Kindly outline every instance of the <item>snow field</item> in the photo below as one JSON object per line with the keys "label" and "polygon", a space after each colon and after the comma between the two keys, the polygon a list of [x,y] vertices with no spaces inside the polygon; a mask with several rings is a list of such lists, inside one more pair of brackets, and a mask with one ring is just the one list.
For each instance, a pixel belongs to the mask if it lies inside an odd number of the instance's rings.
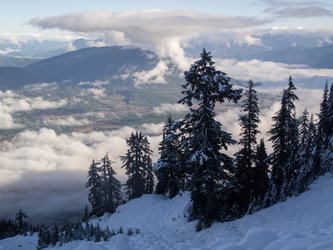
{"label": "snow field", "polygon": [[[126,233],[127,228],[139,228],[141,233],[130,236],[124,235],[116,235],[107,242],[91,242],[83,241],[66,243],[62,247],[57,246],[53,249],[80,250],[97,250],[106,249],[129,250],[140,249],[145,250],[149,249],[154,250],[164,249],[181,250],[197,249],[210,250],[300,250],[310,249],[315,250],[333,250],[333,179],[331,173],[316,180],[314,184],[310,186],[310,190],[296,197],[291,197],[285,202],[279,203],[271,207],[235,221],[224,223],[214,223],[212,227],[195,233],[195,222],[187,222],[186,211],[190,201],[189,193],[185,193],[171,200],[161,195],[145,195],[138,199],[133,200],[117,208],[117,212],[110,216],[106,215],[91,222],[96,225],[98,222],[102,229],[108,227],[117,231],[121,225]],[[0,250],[19,249],[36,249],[37,241],[37,235],[25,237],[18,236],[0,241]]]}

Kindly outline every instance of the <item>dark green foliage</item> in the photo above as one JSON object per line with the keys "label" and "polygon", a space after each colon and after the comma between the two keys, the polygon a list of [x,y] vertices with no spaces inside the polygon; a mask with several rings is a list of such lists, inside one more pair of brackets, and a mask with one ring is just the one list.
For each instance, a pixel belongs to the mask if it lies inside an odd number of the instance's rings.
{"label": "dark green foliage", "polygon": [[291,186],[295,180],[295,175],[297,168],[297,164],[293,163],[298,151],[298,127],[295,115],[295,106],[293,102],[299,98],[294,93],[295,87],[290,76],[288,89],[284,90],[283,93],[280,109],[272,119],[275,122],[269,132],[273,136],[269,139],[273,144],[273,152],[269,157],[270,162],[272,165],[270,190],[266,197],[266,202],[268,206],[272,205],[279,201],[284,201],[286,197],[291,195],[293,187]]}
{"label": "dark green foliage", "polygon": [[144,193],[145,194],[153,193],[154,185],[154,176],[151,157],[152,153],[147,137],[142,136],[141,132],[136,132],[131,134],[130,138],[126,140],[128,147],[129,147],[125,156],[121,156],[122,161],[123,165],[122,167],[126,169],[126,174],[128,175],[128,179],[126,182],[126,189],[127,195],[129,200],[141,197]]}
{"label": "dark green foliage", "polygon": [[244,95],[245,97],[244,102],[243,100],[242,111],[246,113],[240,117],[240,121],[241,131],[240,136],[242,136],[239,143],[242,147],[239,152],[234,155],[236,156],[235,163],[237,168],[234,177],[235,181],[235,185],[238,187],[233,195],[236,204],[235,209],[238,208],[238,211],[234,211],[236,217],[242,217],[248,211],[251,200],[251,195],[253,186],[256,181],[257,180],[253,179],[257,177],[253,174],[253,167],[255,160],[255,147],[257,143],[256,137],[260,132],[258,129],[258,125],[260,122],[259,115],[260,111],[258,106],[258,102],[257,93],[254,87],[253,81],[249,80],[247,88]]}
{"label": "dark green foliage", "polygon": [[305,109],[303,113],[302,121],[300,125],[299,135],[300,137],[299,149],[300,153],[299,156],[300,162],[300,167],[297,174],[297,179],[295,185],[295,190],[297,193],[301,193],[305,191],[309,185],[312,183],[315,178],[314,163],[314,159],[317,151],[314,151],[316,138],[317,134],[316,127],[313,120],[313,116],[312,114],[309,120],[309,112]]}
{"label": "dark green foliage", "polygon": [[[70,224],[66,223],[60,233],[56,223],[53,229],[47,227],[41,226],[38,231],[38,242],[37,249],[41,249],[49,247],[49,246],[54,247],[58,244],[60,246],[66,243],[73,241],[85,240],[90,241],[99,242],[102,240],[107,241],[116,234],[114,230],[110,231],[108,226],[106,229],[102,229],[98,223],[95,227],[93,224],[86,224],[85,227],[80,222],[78,223]],[[140,234],[140,229],[132,229],[130,228],[126,231],[132,233],[127,235]],[[123,228],[121,227],[117,230],[117,234],[123,234],[124,232]]]}
{"label": "dark green foliage", "polygon": [[254,168],[250,171],[251,187],[250,202],[248,210],[249,214],[255,212],[264,208],[264,199],[269,187],[270,182],[268,174],[269,172],[269,166],[267,162],[267,155],[264,141],[265,140],[261,139],[259,144],[256,149],[255,156],[255,163]]}
{"label": "dark green foliage", "polygon": [[85,187],[90,189],[89,190],[88,199],[92,207],[91,215],[101,216],[103,213],[103,206],[102,199],[100,191],[101,191],[101,179],[98,172],[98,166],[100,163],[93,160],[92,164],[90,166],[88,173],[88,182],[87,182]]}
{"label": "dark green foliage", "polygon": [[168,194],[169,198],[175,197],[181,190],[184,191],[185,173],[180,165],[179,159],[181,151],[180,149],[179,140],[175,130],[174,122],[172,119],[170,114],[163,130],[163,140],[159,145],[160,157],[155,165],[155,173],[157,177],[158,181],[156,188],[156,194]]}
{"label": "dark green foliage", "polygon": [[88,172],[88,181],[85,187],[89,189],[88,199],[92,207],[92,212],[91,210],[90,216],[87,217],[86,213],[88,208],[86,207],[85,215],[84,219],[86,220],[93,215],[100,216],[107,212],[111,213],[115,212],[117,206],[119,206],[122,202],[122,198],[121,183],[115,177],[116,173],[112,167],[112,162],[109,158],[107,153],[101,160],[100,162],[93,161]]}
{"label": "dark green foliage", "polygon": [[198,108],[191,111],[178,125],[180,129],[179,138],[181,138],[180,147],[183,151],[181,161],[189,176],[189,180],[187,184],[187,188],[191,193],[191,199],[193,203],[193,208],[189,219],[199,219],[197,230],[210,226],[213,221],[220,218],[219,196],[223,189],[227,186],[230,181],[230,176],[234,171],[233,163],[231,158],[220,151],[227,150],[228,145],[236,143],[232,138],[230,134],[222,130],[222,125],[214,119],[215,116],[214,109],[216,102],[223,103],[225,100],[237,102],[240,98],[241,90],[234,90],[229,82],[230,78],[224,73],[215,69],[211,54],[204,49],[201,54],[201,58],[192,65],[189,71],[185,71],[185,77],[186,83],[182,86],[185,90],[181,91],[185,96],[178,102],[193,107],[193,101],[198,101]]}
{"label": "dark green foliage", "polygon": [[103,202],[104,212],[113,213],[115,212],[117,205],[118,207],[121,203],[121,183],[115,177],[116,173],[113,169],[112,166],[112,162],[109,158],[107,153],[101,160],[101,165],[100,169],[102,182],[101,185],[101,193],[103,197]]}
{"label": "dark green foliage", "polygon": [[20,209],[16,214],[15,221],[16,226],[17,224],[17,233],[20,234],[25,234],[28,230],[28,223],[27,223],[23,220],[28,217],[26,213],[21,210],[23,209]]}

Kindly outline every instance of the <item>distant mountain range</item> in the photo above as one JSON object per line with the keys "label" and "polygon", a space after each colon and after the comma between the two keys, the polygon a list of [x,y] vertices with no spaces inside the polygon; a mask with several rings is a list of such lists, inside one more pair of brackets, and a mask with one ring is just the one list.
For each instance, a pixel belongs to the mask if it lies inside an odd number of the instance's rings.
{"label": "distant mountain range", "polygon": [[157,56],[152,52],[132,47],[111,46],[113,47],[96,47],[86,48],[70,52],[32,63],[22,68],[16,67],[0,67],[0,89],[13,89],[21,87],[27,84],[39,82],[60,82],[67,81],[77,83],[84,81],[108,80],[119,74],[152,69],[156,64],[158,60]]}
{"label": "distant mountain range", "polygon": [[236,59],[243,60],[248,60],[257,59],[263,61],[268,61],[279,62],[289,64],[304,64],[311,67],[316,68],[326,68],[333,69],[333,46],[326,47],[310,48],[298,47],[280,50],[272,50],[239,57]]}
{"label": "distant mountain range", "polygon": [[[75,46],[84,48],[45,59],[41,60],[24,58],[17,58],[0,56],[0,65],[6,65],[5,62],[11,66],[17,65],[20,67],[0,67],[0,90],[13,89],[19,88],[27,84],[42,82],[59,82],[68,81],[74,83],[101,80],[112,80],[115,75],[130,74],[139,71],[152,69],[157,63],[159,59],[153,52],[134,47],[113,46],[107,47],[90,47],[86,48],[86,41],[81,39],[76,41]],[[251,50],[256,53],[246,54],[241,48],[238,56],[234,55],[237,60],[248,60],[257,59],[263,61],[279,62],[289,64],[303,64],[313,68],[326,68],[333,69],[333,46],[326,46],[313,48],[301,47],[263,51],[257,47]],[[216,57],[215,48],[212,52],[215,58],[224,52],[218,51]]]}

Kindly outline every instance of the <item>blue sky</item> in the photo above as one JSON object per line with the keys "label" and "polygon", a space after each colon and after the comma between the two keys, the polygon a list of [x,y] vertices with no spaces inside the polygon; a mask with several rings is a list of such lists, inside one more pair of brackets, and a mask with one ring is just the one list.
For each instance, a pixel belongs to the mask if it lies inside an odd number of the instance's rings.
{"label": "blue sky", "polygon": [[98,11],[103,11],[122,12],[127,10],[136,11],[151,9],[158,9],[169,10],[173,9],[184,10],[193,10],[205,13],[216,13],[233,17],[240,16],[249,17],[253,17],[270,20],[264,27],[275,26],[287,26],[291,27],[295,26],[310,27],[333,27],[333,5],[330,0],[312,1],[296,1],[284,0],[280,1],[274,0],[236,0],[230,1],[212,0],[207,2],[194,0],[170,0],[166,1],[156,0],[145,0],[141,1],[131,0],[114,1],[106,0],[97,0],[91,1],[81,0],[60,0],[54,1],[46,0],[33,0],[29,1],[15,0],[1,2],[0,14],[0,33],[34,33],[51,34],[62,33],[58,29],[46,30],[41,30],[28,24],[29,20],[36,18],[42,18],[67,14],[71,12]]}

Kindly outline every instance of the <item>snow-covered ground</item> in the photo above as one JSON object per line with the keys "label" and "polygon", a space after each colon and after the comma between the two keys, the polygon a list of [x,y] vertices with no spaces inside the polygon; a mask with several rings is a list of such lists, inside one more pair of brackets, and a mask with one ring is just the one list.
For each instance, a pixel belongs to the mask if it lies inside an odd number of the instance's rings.
{"label": "snow-covered ground", "polygon": [[[102,228],[107,226],[111,229],[118,230],[120,226],[124,228],[140,228],[140,234],[131,236],[123,235],[115,235],[110,241],[97,243],[84,241],[68,243],[54,249],[81,250],[116,249],[126,250],[131,249],[208,249],[231,250],[249,249],[253,250],[262,249],[276,250],[287,249],[299,250],[304,249],[333,249],[333,179],[331,174],[327,174],[310,186],[310,190],[297,197],[293,197],[282,203],[235,221],[224,223],[216,223],[210,228],[197,233],[194,228],[196,222],[186,222],[186,209],[189,203],[189,195],[186,193],[171,200],[159,195],[145,195],[138,199],[133,200],[122,206],[118,207],[117,212],[109,217],[105,216],[91,222],[95,224],[99,223]],[[0,241],[0,250],[9,249],[36,249],[37,235],[25,237],[18,236]]]}

